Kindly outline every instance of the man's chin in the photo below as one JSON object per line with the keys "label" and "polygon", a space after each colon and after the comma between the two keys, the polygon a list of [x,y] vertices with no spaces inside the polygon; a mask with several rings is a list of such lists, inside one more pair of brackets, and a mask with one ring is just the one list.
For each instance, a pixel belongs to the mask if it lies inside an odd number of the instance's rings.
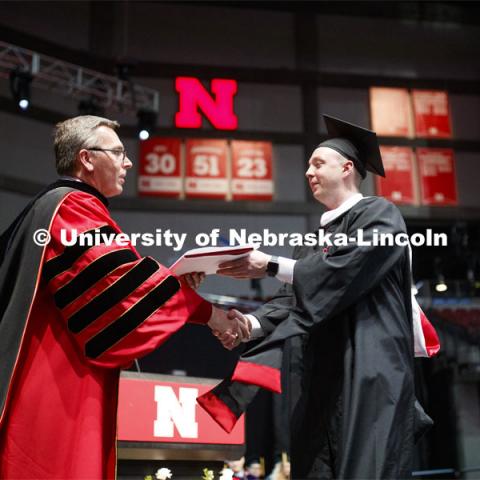
{"label": "man's chin", "polygon": [[111,191],[109,192],[104,194],[105,197],[110,198],[120,195],[123,191],[123,187],[121,186],[119,186],[115,189],[117,190]]}
{"label": "man's chin", "polygon": [[319,188],[315,188],[317,189],[312,190],[312,195],[317,201],[321,202],[321,198],[322,198],[321,192]]}

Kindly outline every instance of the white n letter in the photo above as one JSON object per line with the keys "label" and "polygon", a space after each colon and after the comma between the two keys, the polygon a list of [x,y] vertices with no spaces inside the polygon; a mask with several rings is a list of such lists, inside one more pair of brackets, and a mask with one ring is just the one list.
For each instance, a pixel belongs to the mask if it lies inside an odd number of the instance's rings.
{"label": "white n letter", "polygon": [[196,399],[198,395],[198,390],[194,388],[179,388],[179,397],[178,400],[172,387],[156,385],[155,388],[155,400],[157,404],[157,417],[154,423],[154,437],[174,437],[174,423],[181,437],[188,438],[198,438],[198,424],[195,418]]}

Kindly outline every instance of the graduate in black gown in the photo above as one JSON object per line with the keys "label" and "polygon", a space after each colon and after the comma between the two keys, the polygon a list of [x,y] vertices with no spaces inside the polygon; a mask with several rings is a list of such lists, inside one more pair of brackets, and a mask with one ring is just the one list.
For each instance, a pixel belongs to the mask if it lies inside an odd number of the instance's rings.
{"label": "graduate in black gown", "polygon": [[[385,176],[376,135],[372,132],[331,117],[325,117],[330,139],[320,144],[311,155],[306,175],[314,197],[329,209],[322,215],[320,227],[324,234],[331,233],[330,241],[339,238],[336,234],[346,234],[348,240],[335,245],[296,248],[292,259],[273,257],[258,251],[246,258],[223,264],[217,273],[239,278],[261,278],[268,274],[285,282],[273,299],[248,317],[253,327],[253,335],[266,337],[264,341],[244,353],[231,377],[200,398],[199,402],[226,430],[230,429],[256,391],[255,385],[275,391],[280,391],[278,370],[285,340],[297,336],[301,341],[301,362],[297,362],[296,374],[300,381],[291,420],[291,446],[292,478],[402,479],[411,477],[415,432],[429,420],[416,402],[414,387],[414,341],[412,312],[410,249],[405,245],[377,246],[372,242],[375,232],[394,235],[406,233],[406,226],[398,208],[383,198],[361,196],[359,186],[367,171]],[[363,246],[356,241],[360,230],[363,235]]]}

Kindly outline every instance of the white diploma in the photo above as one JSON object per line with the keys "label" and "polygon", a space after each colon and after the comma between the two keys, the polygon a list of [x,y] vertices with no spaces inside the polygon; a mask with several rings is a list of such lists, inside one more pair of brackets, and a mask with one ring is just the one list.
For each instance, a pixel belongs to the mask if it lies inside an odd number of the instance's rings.
{"label": "white diploma", "polygon": [[203,247],[190,250],[183,254],[169,269],[176,275],[181,275],[194,272],[203,272],[208,275],[215,274],[220,264],[227,261],[237,259],[246,256],[255,249],[255,246],[247,244],[231,247]]}

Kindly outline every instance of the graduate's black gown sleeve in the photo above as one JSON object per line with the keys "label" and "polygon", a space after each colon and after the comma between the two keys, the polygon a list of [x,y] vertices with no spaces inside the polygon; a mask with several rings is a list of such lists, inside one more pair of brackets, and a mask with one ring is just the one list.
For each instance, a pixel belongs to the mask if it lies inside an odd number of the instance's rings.
{"label": "graduate's black gown sleeve", "polygon": [[292,285],[285,283],[279,289],[271,300],[260,307],[252,313],[260,322],[265,336],[271,333],[278,325],[288,318],[291,309],[294,303],[293,292]]}
{"label": "graduate's black gown sleeve", "polygon": [[376,246],[373,241],[375,234],[395,235],[407,232],[404,221],[397,207],[378,197],[374,209],[357,209],[349,219],[348,232],[349,239],[359,231],[363,231],[363,243],[372,245],[359,245],[351,241],[345,246],[331,246],[327,252],[319,251],[296,262],[294,270],[293,290],[297,301],[296,310],[301,312],[304,322],[303,327],[308,330],[317,324],[337,315],[354,304],[378,285],[395,264],[405,256],[408,247],[398,246]]}

